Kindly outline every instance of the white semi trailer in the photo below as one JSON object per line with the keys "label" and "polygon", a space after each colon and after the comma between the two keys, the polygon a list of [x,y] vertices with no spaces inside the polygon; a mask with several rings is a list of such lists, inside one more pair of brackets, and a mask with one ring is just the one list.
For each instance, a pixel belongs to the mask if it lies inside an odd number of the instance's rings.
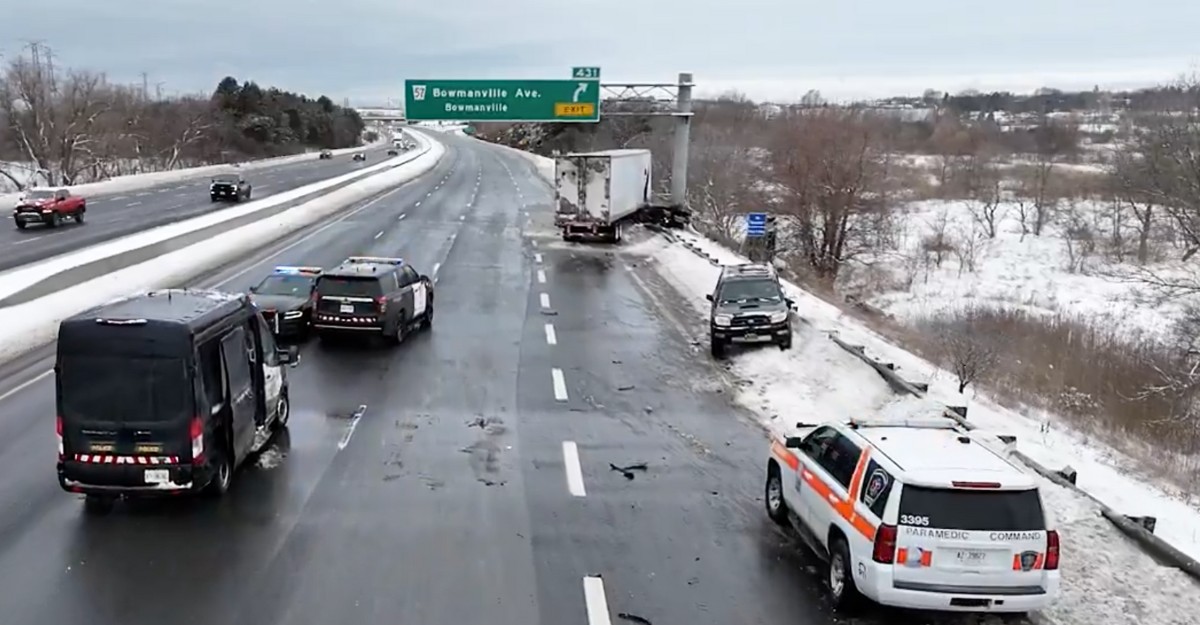
{"label": "white semi trailer", "polygon": [[679,207],[654,204],[652,193],[652,155],[648,149],[618,149],[585,153],[570,153],[555,158],[555,178],[556,202],[555,225],[561,229],[563,239],[569,241],[587,238],[597,238],[615,243],[622,240],[624,225],[634,222],[662,222],[667,226],[686,223],[686,211]]}

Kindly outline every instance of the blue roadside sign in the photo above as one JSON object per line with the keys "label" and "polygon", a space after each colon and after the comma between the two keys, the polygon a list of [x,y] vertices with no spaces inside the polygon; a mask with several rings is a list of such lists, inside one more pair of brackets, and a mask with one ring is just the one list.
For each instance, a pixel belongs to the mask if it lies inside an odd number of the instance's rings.
{"label": "blue roadside sign", "polygon": [[746,216],[746,233],[747,237],[762,237],[766,235],[767,223],[767,213],[748,213]]}

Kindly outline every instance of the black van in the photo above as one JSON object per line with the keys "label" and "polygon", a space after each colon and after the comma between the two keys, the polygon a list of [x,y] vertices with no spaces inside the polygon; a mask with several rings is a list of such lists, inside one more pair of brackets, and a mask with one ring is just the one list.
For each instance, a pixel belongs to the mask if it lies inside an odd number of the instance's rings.
{"label": "black van", "polygon": [[88,511],[107,512],[118,497],[207,491],[220,496],[228,489],[237,466],[266,444],[272,430],[286,425],[290,412],[285,366],[298,364],[297,348],[278,349],[269,327],[247,295],[200,290],[163,290],[109,303],[64,320],[59,328],[55,369],[60,486],[69,492],[86,494]]}

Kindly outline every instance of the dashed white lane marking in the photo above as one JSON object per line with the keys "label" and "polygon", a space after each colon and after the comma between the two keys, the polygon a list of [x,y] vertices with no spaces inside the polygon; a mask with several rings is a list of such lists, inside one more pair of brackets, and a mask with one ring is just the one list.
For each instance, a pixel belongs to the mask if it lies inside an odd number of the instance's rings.
{"label": "dashed white lane marking", "polygon": [[432,194],[432,190],[431,192],[427,192],[427,197],[430,197]]}
{"label": "dashed white lane marking", "polygon": [[611,625],[611,619],[602,578],[593,576],[583,577],[583,584],[587,617],[589,625]]}
{"label": "dashed white lane marking", "polygon": [[436,277],[441,266],[441,265],[440,261],[439,263],[435,263],[433,267],[433,273]]}
{"label": "dashed white lane marking", "polygon": [[568,401],[568,396],[564,375],[561,369],[557,368],[552,368],[551,373],[555,398],[558,401]]}
{"label": "dashed white lane marking", "polygon": [[538,248],[538,241],[536,240],[532,240],[531,242],[531,246],[536,248],[537,246]]}
{"label": "dashed white lane marking", "polygon": [[583,479],[577,444],[572,441],[564,441],[562,445],[564,462],[568,489],[573,496],[580,497],[587,496]]}
{"label": "dashed white lane marking", "polygon": [[546,275],[544,270],[540,269],[537,272],[537,281],[543,285],[546,281]]}
{"label": "dashed white lane marking", "polygon": [[143,203],[140,201],[135,201],[127,204],[126,206],[131,207],[140,205]]}
{"label": "dashed white lane marking", "polygon": [[107,199],[114,200],[121,200],[128,199],[129,196],[121,195],[109,198]]}
{"label": "dashed white lane marking", "polygon": [[402,214],[398,216],[398,220],[402,220],[405,219],[406,215],[407,214]]}
{"label": "dashed white lane marking", "polygon": [[547,323],[544,327],[547,345],[556,345],[557,343],[556,331],[553,324]]}
{"label": "dashed white lane marking", "polygon": [[550,301],[548,293],[540,293],[540,304],[542,308],[549,309],[550,307]]}
{"label": "dashed white lane marking", "polygon": [[54,370],[47,370],[30,379],[13,388],[0,396],[0,402],[1,402],[14,395],[20,392],[54,373]]}
{"label": "dashed white lane marking", "polygon": [[151,192],[141,192],[136,194],[137,197],[143,197],[151,195]]}
{"label": "dashed white lane marking", "polygon": [[460,215],[460,221],[465,221],[466,215]]}
{"label": "dashed white lane marking", "polygon": [[376,238],[376,240],[383,236],[384,232],[384,231],[380,230],[374,237],[375,240]]}
{"label": "dashed white lane marking", "polygon": [[540,263],[544,260],[541,253],[535,253],[535,262]]}
{"label": "dashed white lane marking", "polygon": [[342,438],[338,444],[338,449],[343,450],[348,445],[353,434],[359,422],[367,409],[367,405],[360,405],[353,415],[351,422]]}
{"label": "dashed white lane marking", "polygon": [[415,207],[419,207],[421,205],[421,201],[417,201],[414,206]]}

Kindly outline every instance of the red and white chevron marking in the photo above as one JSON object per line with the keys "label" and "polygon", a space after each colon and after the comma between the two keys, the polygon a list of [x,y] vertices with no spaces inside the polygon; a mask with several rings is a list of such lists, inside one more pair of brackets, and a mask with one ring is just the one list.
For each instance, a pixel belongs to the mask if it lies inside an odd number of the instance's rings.
{"label": "red and white chevron marking", "polygon": [[98,454],[75,454],[75,460],[79,462],[95,464],[120,464],[143,465],[171,465],[180,463],[180,456],[133,456]]}

